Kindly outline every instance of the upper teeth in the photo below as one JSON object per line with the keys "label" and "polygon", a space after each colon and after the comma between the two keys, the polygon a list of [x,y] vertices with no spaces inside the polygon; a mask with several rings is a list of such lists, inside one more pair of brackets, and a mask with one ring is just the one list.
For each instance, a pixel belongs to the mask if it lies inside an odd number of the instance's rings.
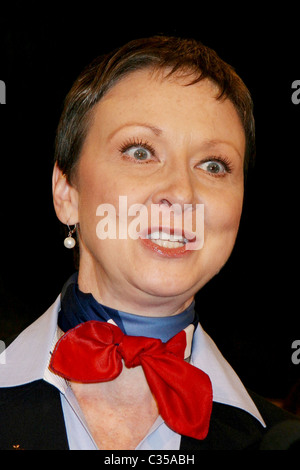
{"label": "upper teeth", "polygon": [[149,233],[147,237],[150,239],[157,240],[164,240],[174,242],[187,243],[188,240],[181,235],[171,234],[161,231],[157,231],[155,232]]}

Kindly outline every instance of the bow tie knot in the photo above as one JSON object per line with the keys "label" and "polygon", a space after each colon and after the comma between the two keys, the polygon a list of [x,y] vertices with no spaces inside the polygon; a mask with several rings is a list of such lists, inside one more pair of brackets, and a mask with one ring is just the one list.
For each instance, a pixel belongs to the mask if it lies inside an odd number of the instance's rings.
{"label": "bow tie knot", "polygon": [[[184,353],[186,346],[186,335],[183,330],[165,343],[159,339],[125,335],[116,325],[95,321],[90,321],[80,324],[62,336],[55,347],[49,366],[52,371],[70,380],[86,383],[93,383],[113,380],[122,372],[123,362],[128,369],[141,365],[150,389],[157,401],[159,412],[170,428],[179,433],[199,439],[205,438],[207,434],[212,406],[212,389],[209,377],[202,371],[184,361]],[[198,401],[194,407],[194,399]]]}
{"label": "bow tie knot", "polygon": [[147,360],[147,357],[161,357],[161,355],[175,354],[178,357],[183,358],[185,347],[185,336],[183,332],[181,336],[181,342],[178,337],[176,340],[176,345],[174,345],[175,341],[170,340],[169,342],[163,343],[160,339],[143,337],[128,336],[124,335],[121,341],[117,347],[117,351],[121,356],[124,361],[125,367],[130,368],[135,367],[143,364],[143,361]]}

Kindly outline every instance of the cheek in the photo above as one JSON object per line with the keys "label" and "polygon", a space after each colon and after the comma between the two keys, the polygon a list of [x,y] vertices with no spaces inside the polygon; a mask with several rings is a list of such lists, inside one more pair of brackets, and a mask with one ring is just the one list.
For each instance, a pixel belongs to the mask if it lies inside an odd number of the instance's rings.
{"label": "cheek", "polygon": [[79,201],[79,210],[81,218],[78,222],[96,221],[96,214],[98,206],[102,204],[111,204],[116,207],[119,191],[117,179],[109,176],[102,168],[92,165],[82,164],[80,170]]}
{"label": "cheek", "polygon": [[223,195],[225,196],[216,199],[205,205],[205,227],[208,234],[212,233],[217,235],[219,234],[225,235],[227,234],[235,238],[238,230],[242,210],[243,198],[242,193],[237,195],[229,196]]}
{"label": "cheek", "polygon": [[202,252],[200,255],[202,257],[204,268],[208,274],[208,279],[212,278],[216,274],[217,274],[227,261],[233,249],[238,231],[242,207],[242,197],[232,198],[226,198],[224,197],[205,205],[205,221],[204,244]]}
{"label": "cheek", "polygon": [[[127,211],[131,204],[140,203],[144,202],[144,198],[140,195],[141,191],[137,193],[135,185],[121,175],[117,176],[103,167],[95,168],[91,171],[88,167],[82,165],[80,176],[79,199],[79,219],[82,242],[91,249],[92,245],[96,250],[96,246],[100,247],[104,243],[98,238],[101,231],[113,230],[112,235],[114,240],[119,232],[119,223],[124,221],[125,216],[126,227],[128,225],[127,218]],[[119,212],[123,210],[121,218]],[[124,204],[124,195],[126,201]]]}

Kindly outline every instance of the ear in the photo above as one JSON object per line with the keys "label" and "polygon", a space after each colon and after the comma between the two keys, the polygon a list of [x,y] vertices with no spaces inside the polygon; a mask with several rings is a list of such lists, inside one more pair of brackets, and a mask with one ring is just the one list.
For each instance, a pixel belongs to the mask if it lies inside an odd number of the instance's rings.
{"label": "ear", "polygon": [[53,172],[52,180],[52,184],[53,200],[55,211],[58,218],[63,224],[73,225],[79,223],[78,216],[78,191],[68,182],[66,177],[58,167],[56,163]]}

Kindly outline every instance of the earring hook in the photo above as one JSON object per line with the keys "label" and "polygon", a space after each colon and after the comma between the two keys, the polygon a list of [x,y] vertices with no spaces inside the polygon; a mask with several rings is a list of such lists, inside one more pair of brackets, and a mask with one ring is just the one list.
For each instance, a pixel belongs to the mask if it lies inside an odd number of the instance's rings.
{"label": "earring hook", "polygon": [[67,225],[68,229],[69,233],[68,231],[68,235],[70,238],[75,231],[76,231],[77,225],[78,224],[74,224],[74,228],[72,230],[68,224]]}

